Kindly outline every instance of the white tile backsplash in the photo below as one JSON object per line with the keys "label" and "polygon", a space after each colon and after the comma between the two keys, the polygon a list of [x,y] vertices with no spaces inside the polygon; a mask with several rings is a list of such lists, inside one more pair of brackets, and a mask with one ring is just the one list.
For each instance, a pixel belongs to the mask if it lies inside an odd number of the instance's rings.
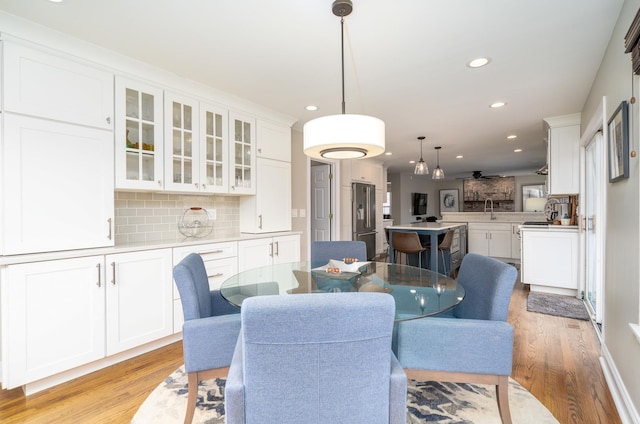
{"label": "white tile backsplash", "polygon": [[115,243],[119,244],[176,239],[184,237],[178,230],[178,222],[185,210],[191,207],[201,207],[207,209],[216,209],[217,218],[213,222],[213,235],[221,237],[236,236],[239,232],[239,198],[235,196],[213,195],[195,195],[137,192],[125,192],[115,191]]}

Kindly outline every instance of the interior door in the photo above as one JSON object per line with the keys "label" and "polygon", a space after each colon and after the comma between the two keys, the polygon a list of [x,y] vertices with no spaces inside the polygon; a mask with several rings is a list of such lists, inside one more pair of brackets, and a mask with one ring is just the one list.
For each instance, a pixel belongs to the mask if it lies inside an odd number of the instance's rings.
{"label": "interior door", "polygon": [[331,241],[331,195],[330,172],[331,164],[313,162],[311,168],[312,187],[311,188],[311,229],[312,241]]}
{"label": "interior door", "polygon": [[597,323],[602,323],[603,311],[602,297],[604,280],[603,275],[603,236],[602,232],[603,208],[605,201],[603,197],[605,180],[604,164],[605,158],[604,151],[604,140],[601,132],[598,132],[586,147],[585,156],[585,193],[584,197],[586,222],[585,235],[586,256],[585,260],[586,272],[586,297],[588,306]]}

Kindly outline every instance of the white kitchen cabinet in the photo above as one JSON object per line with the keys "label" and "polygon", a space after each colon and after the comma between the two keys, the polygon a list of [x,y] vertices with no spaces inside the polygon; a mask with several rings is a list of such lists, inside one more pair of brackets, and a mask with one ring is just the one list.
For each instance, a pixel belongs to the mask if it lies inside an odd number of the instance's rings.
{"label": "white kitchen cabinet", "polygon": [[105,354],[105,272],[103,255],[78,258],[11,265],[2,269],[1,281],[2,317],[2,364],[3,388],[10,389],[102,358]]}
{"label": "white kitchen cabinet", "polygon": [[578,276],[579,236],[577,228],[551,228],[547,229],[529,228],[522,228],[521,232],[522,240],[522,282],[530,285],[531,291],[539,291],[576,296],[579,285]]}
{"label": "white kitchen cabinet", "polygon": [[72,60],[59,54],[55,54],[11,42],[3,41],[3,85],[3,107],[5,112],[11,112],[104,129],[113,130],[113,74],[85,64],[78,60]]}
{"label": "white kitchen cabinet", "polygon": [[512,231],[510,223],[468,223],[468,249],[469,253],[476,253],[488,256],[503,258],[511,258],[511,247]]}
{"label": "white kitchen cabinet", "polygon": [[158,249],[143,251],[106,255],[107,274],[106,279],[106,355],[112,355],[172,334],[173,330],[172,249]]}
{"label": "white kitchen cabinet", "polygon": [[200,192],[199,169],[199,117],[198,100],[193,98],[174,93],[165,92],[164,104],[165,124],[165,140],[164,177],[165,181],[164,186],[166,191]]}
{"label": "white kitchen cabinet", "polygon": [[520,227],[521,223],[512,223],[511,226],[511,258],[514,259],[520,260],[521,254],[521,238]]}
{"label": "white kitchen cabinet", "polygon": [[257,172],[259,176],[255,196],[245,196],[240,199],[240,231],[246,233],[264,233],[291,230],[291,163],[261,158],[257,158]]}
{"label": "white kitchen cabinet", "polygon": [[256,139],[255,118],[247,115],[234,112],[229,112],[229,128],[231,140],[230,143],[230,171],[229,191],[233,194],[256,194],[256,172],[255,168],[256,164],[255,157]]}
{"label": "white kitchen cabinet", "polygon": [[[238,273],[238,262],[237,258],[238,252],[237,242],[214,243],[176,248],[173,249],[173,266],[177,265],[182,259],[191,253],[197,253],[202,257],[206,270],[209,283],[209,288],[212,290],[218,289],[224,281],[234,275]],[[173,300],[174,304],[173,308],[174,318],[173,324],[175,333],[181,332],[184,319],[180,295],[175,282],[173,285]]]}
{"label": "white kitchen cabinet", "polygon": [[2,233],[3,251],[5,255],[99,247],[113,246],[114,184],[113,151],[113,132],[89,127],[13,114],[5,112],[2,151],[2,204],[3,214]]}
{"label": "white kitchen cabinet", "polygon": [[162,89],[149,84],[117,76],[115,83],[116,118],[115,127],[115,185],[117,189],[153,190],[157,191],[163,189],[163,93]]}
{"label": "white kitchen cabinet", "polygon": [[200,104],[200,136],[198,154],[200,191],[211,193],[227,193],[229,190],[229,150],[230,152],[228,133],[228,110],[202,101]]}
{"label": "white kitchen cabinet", "polygon": [[244,240],[238,241],[238,271],[241,272],[246,270],[270,265],[280,263],[296,262],[300,261],[300,236],[296,234],[294,235],[278,236],[263,238]]}
{"label": "white kitchen cabinet", "polygon": [[560,195],[575,194],[579,192],[579,158],[580,124],[581,114],[574,114],[561,116],[544,119],[548,127],[548,189],[550,195]]}
{"label": "white kitchen cabinet", "polygon": [[291,162],[291,131],[290,127],[284,126],[261,120],[257,120],[257,156],[287,162]]}

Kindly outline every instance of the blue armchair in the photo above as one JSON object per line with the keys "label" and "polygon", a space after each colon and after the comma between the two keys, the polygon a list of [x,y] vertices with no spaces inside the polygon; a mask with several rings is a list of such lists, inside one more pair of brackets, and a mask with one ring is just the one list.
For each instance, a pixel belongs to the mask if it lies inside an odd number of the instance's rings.
{"label": "blue armchair", "polygon": [[244,424],[269,422],[282,424],[364,423],[406,423],[406,376],[391,350],[391,343],[395,306],[391,295],[380,293],[328,293],[254,297],[246,299],[242,306],[242,327],[225,387],[225,415],[227,424]]}
{"label": "blue armchair", "polygon": [[231,305],[223,298],[218,290],[210,290],[206,271],[202,258],[193,252],[187,256],[175,266],[173,271],[174,279],[180,294],[184,317],[183,332],[183,348],[185,369],[188,374],[188,399],[185,423],[191,423],[195,409],[199,381],[221,377],[226,377],[240,329],[240,317],[239,310]]}
{"label": "blue armchair", "polygon": [[495,385],[499,411],[503,423],[511,423],[508,399],[508,382],[512,369],[513,343],[513,327],[507,322],[508,308],[518,271],[512,266],[492,258],[471,253],[463,258],[457,281],[465,288],[465,299],[446,317],[433,317],[397,323],[394,345],[398,358],[410,378],[423,380],[446,381]]}
{"label": "blue armchair", "polygon": [[330,259],[341,260],[344,258],[354,258],[360,261],[367,261],[366,244],[362,241],[314,241],[311,245],[311,262],[313,267],[321,266],[327,264]]}

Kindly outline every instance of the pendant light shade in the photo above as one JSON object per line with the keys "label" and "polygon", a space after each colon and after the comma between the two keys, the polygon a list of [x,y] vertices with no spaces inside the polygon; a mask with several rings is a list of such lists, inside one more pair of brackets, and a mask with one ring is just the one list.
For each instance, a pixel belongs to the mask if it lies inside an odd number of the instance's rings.
{"label": "pendant light shade", "polygon": [[439,150],[442,148],[438,145],[435,149],[437,153],[437,166],[434,170],[432,175],[432,179],[437,180],[446,178],[445,177],[444,172],[442,168],[440,168],[439,163]]}
{"label": "pendant light shade", "polygon": [[303,145],[304,153],[308,156],[316,158],[343,159],[352,159],[377,156],[385,152],[385,125],[383,121],[375,117],[345,113],[344,52],[344,17],[350,14],[353,8],[351,0],[335,0],[332,6],[332,13],[341,18],[342,97],[342,114],[325,116],[308,121],[303,128]]}
{"label": "pendant light shade", "polygon": [[415,167],[414,172],[415,175],[425,175],[429,174],[429,170],[427,165],[422,156],[422,148],[423,140],[425,139],[424,135],[417,138],[420,140],[421,149],[420,158]]}

